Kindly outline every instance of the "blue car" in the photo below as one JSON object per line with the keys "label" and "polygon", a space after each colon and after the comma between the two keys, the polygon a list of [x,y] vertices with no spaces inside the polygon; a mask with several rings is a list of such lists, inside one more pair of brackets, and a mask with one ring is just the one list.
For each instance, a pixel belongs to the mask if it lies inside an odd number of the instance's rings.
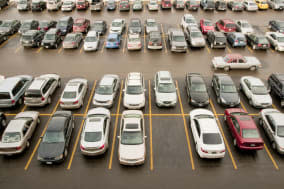
{"label": "blue car", "polygon": [[109,33],[106,44],[106,48],[120,48],[121,39],[120,35],[115,33],[111,33],[110,35]]}
{"label": "blue car", "polygon": [[246,38],[244,34],[239,32],[233,32],[235,33],[231,33],[227,34],[227,40],[228,42],[233,48],[238,47],[246,47],[247,43]]}

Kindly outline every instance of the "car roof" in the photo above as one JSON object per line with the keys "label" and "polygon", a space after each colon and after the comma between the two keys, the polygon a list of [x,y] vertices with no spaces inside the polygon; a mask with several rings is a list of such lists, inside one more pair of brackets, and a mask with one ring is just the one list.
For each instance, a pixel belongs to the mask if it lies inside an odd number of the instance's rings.
{"label": "car roof", "polygon": [[101,23],[101,24],[105,22],[102,20],[98,20],[93,22],[94,23]]}
{"label": "car roof", "polygon": [[115,19],[111,22],[122,22],[124,20],[122,19]]}
{"label": "car roof", "polygon": [[253,119],[250,115],[234,115],[234,116],[237,120],[241,129],[256,129],[256,127],[255,123]]}
{"label": "car roof", "polygon": [[3,92],[10,91],[14,88],[13,87],[22,79],[15,77],[11,77],[9,78],[4,79],[6,80],[1,81],[0,86],[0,92],[3,91]]}
{"label": "car roof", "polygon": [[174,30],[172,30],[173,35],[180,35],[184,36],[184,34],[182,30],[178,29]]}
{"label": "car roof", "polygon": [[91,132],[102,131],[103,129],[103,127],[104,117],[91,117],[89,118],[88,118],[86,122],[85,129],[84,131],[86,132],[87,131],[93,131]]}
{"label": "car roof", "polygon": [[139,35],[140,34],[129,34],[128,37],[131,38],[140,38]]}
{"label": "car roof", "polygon": [[23,23],[30,23],[35,20],[30,20],[32,19],[28,20],[24,20]]}
{"label": "car roof", "polygon": [[60,18],[60,21],[64,21],[70,19],[72,17],[68,16],[63,16],[65,17]]}
{"label": "car roof", "polygon": [[28,121],[24,119],[14,119],[16,120],[11,120],[8,125],[5,131],[6,132],[18,132],[22,131],[23,127],[24,127],[26,122]]}
{"label": "car roof", "polygon": [[68,119],[67,117],[61,116],[55,116],[54,118],[53,116],[49,123],[47,130],[48,131],[63,131],[64,129],[65,124]]}
{"label": "car roof", "polygon": [[159,76],[159,82],[162,83],[172,83],[173,81],[172,80],[171,73],[168,71],[160,71],[158,72]]}
{"label": "car roof", "polygon": [[156,20],[154,19],[148,19],[145,21],[150,22],[156,22]]}
{"label": "car roof", "polygon": [[213,74],[219,78],[220,83],[225,84],[234,84],[234,83],[231,77],[227,74]]}
{"label": "car roof", "polygon": [[234,32],[233,35],[235,35],[237,37],[243,37],[244,39],[245,35],[243,33],[239,32]]}
{"label": "car roof", "polygon": [[138,72],[133,72],[129,73],[127,77],[128,81],[128,85],[142,85],[142,74]]}
{"label": "car roof", "polygon": [[284,114],[279,112],[275,113],[272,113],[268,115],[274,120],[277,125],[279,125],[283,126],[284,124]]}
{"label": "car roof", "polygon": [[140,131],[141,129],[141,127],[140,122],[141,118],[124,118],[124,122],[123,129],[125,131]]}
{"label": "car roof", "polygon": [[240,54],[236,53],[230,53],[232,54],[228,54],[225,56],[231,59],[239,59],[244,57]]}
{"label": "car roof", "polygon": [[48,79],[46,78],[39,77],[35,78],[29,87],[28,90],[32,90],[41,89],[43,85],[47,82]]}
{"label": "car roof", "polygon": [[191,78],[191,82],[194,83],[204,83],[204,81],[201,75],[199,74],[189,74],[191,75],[187,75]]}
{"label": "car roof", "polygon": [[280,73],[274,73],[273,75],[282,83],[284,83],[284,74]]}
{"label": "car roof", "polygon": [[200,128],[203,134],[204,133],[209,133],[216,132],[214,133],[218,132],[219,134],[219,130],[218,127],[214,118],[213,119],[211,118],[201,118],[203,119],[198,119],[198,122],[200,126]]}
{"label": "car roof", "polygon": [[101,85],[112,85],[114,81],[115,78],[113,77],[107,76],[105,76],[101,79],[100,84]]}
{"label": "car roof", "polygon": [[255,85],[262,85],[263,87],[264,84],[259,78],[251,76],[246,76],[248,77],[244,77],[250,81],[250,83],[251,83]]}
{"label": "car roof", "polygon": [[66,85],[64,91],[77,91],[81,83],[82,82],[74,81],[69,81]]}
{"label": "car roof", "polygon": [[89,31],[87,34],[87,36],[97,36],[97,32],[95,31]]}
{"label": "car roof", "polygon": [[187,18],[193,18],[195,17],[191,14],[184,14],[184,17]]}
{"label": "car roof", "polygon": [[67,36],[75,36],[79,33],[68,33]]}

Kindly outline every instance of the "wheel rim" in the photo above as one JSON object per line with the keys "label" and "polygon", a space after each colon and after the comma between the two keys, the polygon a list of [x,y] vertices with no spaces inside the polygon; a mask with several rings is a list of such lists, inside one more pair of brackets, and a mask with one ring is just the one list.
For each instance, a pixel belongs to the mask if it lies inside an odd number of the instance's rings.
{"label": "wheel rim", "polygon": [[218,104],[220,104],[221,101],[219,97],[217,99]]}
{"label": "wheel rim", "polygon": [[48,98],[48,104],[52,103],[51,102],[51,98],[49,96]]}
{"label": "wheel rim", "polygon": [[26,146],[28,149],[30,146],[30,142],[28,140]]}
{"label": "wheel rim", "polygon": [[251,71],[255,71],[256,69],[256,67],[254,66],[250,68]]}
{"label": "wheel rim", "polygon": [[276,145],[274,141],[272,144],[272,148],[275,149],[276,149]]}
{"label": "wheel rim", "polygon": [[21,105],[22,103],[22,98],[21,100],[20,98],[18,103]]}
{"label": "wheel rim", "polygon": [[65,149],[64,154],[65,159],[66,158],[68,154],[67,149]]}
{"label": "wheel rim", "polygon": [[259,121],[259,125],[262,126],[263,125],[263,121],[260,117]]}
{"label": "wheel rim", "polygon": [[6,125],[6,120],[4,118],[2,121],[2,126],[5,127]]}
{"label": "wheel rim", "polygon": [[237,146],[237,143],[235,138],[233,141],[234,146]]}

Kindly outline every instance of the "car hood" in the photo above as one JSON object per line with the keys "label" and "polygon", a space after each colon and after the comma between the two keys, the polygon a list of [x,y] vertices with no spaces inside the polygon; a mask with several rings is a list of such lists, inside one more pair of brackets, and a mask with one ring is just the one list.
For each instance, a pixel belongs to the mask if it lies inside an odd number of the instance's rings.
{"label": "car hood", "polygon": [[65,145],[64,142],[58,143],[48,143],[42,142],[39,147],[38,152],[38,156],[42,158],[51,158],[61,156],[59,155],[63,154]]}
{"label": "car hood", "polygon": [[278,145],[282,148],[284,148],[284,138],[282,137],[280,137],[276,136],[275,139]]}
{"label": "car hood", "polygon": [[132,95],[125,94],[124,97],[124,102],[127,104],[141,104],[145,99],[145,97],[143,93],[142,94]]}
{"label": "car hood", "polygon": [[157,100],[164,101],[176,101],[177,99],[177,97],[176,92],[170,93],[158,93],[160,92],[156,93]]}
{"label": "car hood", "polygon": [[105,95],[95,94],[94,96],[94,100],[99,101],[108,101],[113,100],[113,96],[111,95]]}
{"label": "car hood", "polygon": [[42,43],[51,43],[55,42],[55,40],[42,40]]}
{"label": "car hood", "polygon": [[226,101],[224,102],[231,103],[238,103],[239,101],[239,97],[238,93],[221,93],[220,96],[222,98]]}
{"label": "car hood", "polygon": [[192,92],[190,92],[191,98],[196,101],[199,102],[204,102],[209,100],[209,97],[207,93]]}
{"label": "car hood", "polygon": [[268,103],[272,104],[272,100],[270,96],[271,95],[253,95],[253,100],[258,103],[260,104],[261,103]]}
{"label": "car hood", "polygon": [[180,46],[187,47],[187,45],[186,41],[183,42],[179,42],[173,41],[172,45],[173,44],[175,46]]}
{"label": "car hood", "polygon": [[191,38],[192,42],[199,43],[205,43],[205,42],[204,38]]}
{"label": "car hood", "polygon": [[145,148],[144,144],[134,145],[126,145],[120,144],[119,152],[120,154],[120,158],[129,159],[127,160],[138,159],[143,158],[145,154]]}

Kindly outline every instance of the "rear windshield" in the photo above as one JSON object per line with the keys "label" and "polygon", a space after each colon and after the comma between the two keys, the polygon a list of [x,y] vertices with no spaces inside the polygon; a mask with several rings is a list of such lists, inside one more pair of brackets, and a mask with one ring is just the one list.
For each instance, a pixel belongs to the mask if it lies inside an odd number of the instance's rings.
{"label": "rear windshield", "polygon": [[212,22],[210,21],[204,21],[204,25],[207,26],[213,26]]}
{"label": "rear windshield", "polygon": [[95,36],[87,36],[85,40],[85,42],[93,42],[97,41],[97,37]]}
{"label": "rear windshield", "polygon": [[64,92],[62,97],[65,99],[71,99],[76,98],[77,94],[75,91],[68,91]]}
{"label": "rear windshield", "polygon": [[142,94],[143,90],[142,86],[127,86],[126,91],[126,93],[132,95],[130,94],[134,95],[138,94]]}
{"label": "rear windshield", "polygon": [[6,93],[2,93],[4,92],[0,93],[0,100],[4,100],[8,99],[6,100],[11,99],[11,97],[9,93],[8,92]]}
{"label": "rear windshield", "polygon": [[264,37],[259,37],[258,39],[258,43],[268,43],[267,39]]}
{"label": "rear windshield", "polygon": [[38,97],[42,97],[41,92],[40,90],[28,90],[27,92],[26,90],[25,97],[31,97],[29,98]]}
{"label": "rear windshield", "polygon": [[4,133],[2,141],[4,143],[10,143],[19,142],[21,140],[21,136],[20,132],[6,132],[8,133]]}
{"label": "rear windshield", "polygon": [[84,140],[87,142],[96,142],[101,141],[102,137],[102,132],[85,132]]}
{"label": "rear windshield", "polygon": [[48,22],[41,22],[39,23],[39,27],[43,28],[41,27],[47,27],[48,26]]}
{"label": "rear windshield", "polygon": [[44,38],[46,40],[55,40],[55,35],[53,34],[46,34]]}
{"label": "rear windshield", "polygon": [[260,138],[258,131],[255,129],[242,129],[242,134],[243,138]]}
{"label": "rear windshield", "polygon": [[204,133],[203,136],[203,143],[209,145],[211,145],[222,144],[222,140],[220,134],[218,133]]}
{"label": "rear windshield", "polygon": [[226,42],[226,38],[224,37],[216,37],[216,41],[224,43]]}
{"label": "rear windshield", "polygon": [[235,28],[235,24],[226,24],[226,28]]}
{"label": "rear windshield", "polygon": [[177,36],[173,36],[173,41],[178,42],[185,42],[185,37],[183,36],[175,35]]}
{"label": "rear windshield", "polygon": [[222,85],[221,86],[221,92],[226,93],[237,93],[237,91],[235,85],[225,84],[227,85],[224,84]]}
{"label": "rear windshield", "polygon": [[196,92],[206,92],[207,88],[206,90],[206,87],[204,83],[193,83],[191,87],[191,91]]}
{"label": "rear windshield", "polygon": [[31,35],[23,35],[22,38],[24,40],[32,40],[33,38],[33,36]]}
{"label": "rear windshield", "polygon": [[160,83],[158,86],[158,91],[162,93],[172,93],[176,91],[175,85],[172,83]]}

